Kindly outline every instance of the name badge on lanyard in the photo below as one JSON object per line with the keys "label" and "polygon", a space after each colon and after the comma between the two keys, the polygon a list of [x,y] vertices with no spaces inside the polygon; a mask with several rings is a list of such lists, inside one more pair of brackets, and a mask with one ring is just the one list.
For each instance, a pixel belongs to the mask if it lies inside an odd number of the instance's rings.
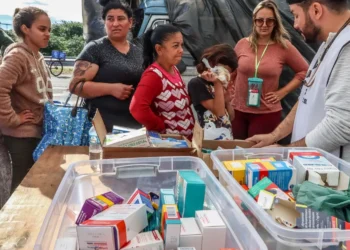
{"label": "name badge on lanyard", "polygon": [[255,76],[250,78],[248,78],[248,91],[247,106],[254,107],[260,107],[261,98],[262,90],[263,79],[257,77],[258,73],[258,69],[262,60],[262,59],[266,52],[270,42],[269,40],[263,52],[259,61],[258,60],[257,51],[257,47],[256,46],[255,53],[256,51],[255,64]]}

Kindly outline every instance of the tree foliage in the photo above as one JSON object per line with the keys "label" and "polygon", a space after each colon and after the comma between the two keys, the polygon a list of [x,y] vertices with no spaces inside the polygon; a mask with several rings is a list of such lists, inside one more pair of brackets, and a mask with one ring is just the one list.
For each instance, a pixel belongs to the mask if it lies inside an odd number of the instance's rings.
{"label": "tree foliage", "polygon": [[[52,26],[51,35],[48,47],[40,51],[46,56],[50,56],[52,51],[53,50],[57,50],[65,52],[67,56],[71,56],[75,57],[81,52],[84,46],[85,42],[83,36],[83,24],[78,22],[74,22],[62,21],[63,22],[53,24]],[[16,36],[12,30],[5,31],[14,41],[18,40]]]}
{"label": "tree foliage", "polygon": [[65,52],[69,56],[76,56],[80,53],[84,46],[83,27],[82,23],[76,22],[71,22],[63,21],[52,25],[51,35],[49,44],[47,48],[40,50],[45,55],[50,56],[52,50],[57,50]]}

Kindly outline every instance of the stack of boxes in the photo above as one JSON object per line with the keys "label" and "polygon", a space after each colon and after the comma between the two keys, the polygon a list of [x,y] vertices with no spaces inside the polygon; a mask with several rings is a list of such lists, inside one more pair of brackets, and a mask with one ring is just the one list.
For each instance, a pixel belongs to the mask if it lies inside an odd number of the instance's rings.
{"label": "stack of boxes", "polygon": [[[110,192],[88,199],[85,203],[77,221],[77,230],[79,249],[98,249],[115,250],[147,249],[164,250],[189,249],[206,250],[219,249],[225,247],[226,239],[226,227],[218,212],[210,210],[203,210],[205,201],[206,186],[200,176],[194,171],[178,171],[176,179],[175,193],[173,189],[161,189],[159,195],[136,189],[123,205],[124,198],[115,193]],[[68,243],[73,246],[67,237],[66,242],[58,241],[56,246],[59,250]]]}

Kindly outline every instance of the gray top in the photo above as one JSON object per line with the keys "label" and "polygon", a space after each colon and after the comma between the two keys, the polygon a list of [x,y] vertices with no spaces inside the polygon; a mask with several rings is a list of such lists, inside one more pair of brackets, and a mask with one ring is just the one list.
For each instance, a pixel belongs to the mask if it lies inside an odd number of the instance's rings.
{"label": "gray top", "polygon": [[306,136],[306,143],[308,147],[313,147],[320,148],[326,151],[331,152],[337,150],[340,146],[344,146],[343,151],[343,159],[350,162],[350,60],[350,42],[343,49],[333,70],[327,87],[325,93],[325,104],[326,116],[319,125]]}

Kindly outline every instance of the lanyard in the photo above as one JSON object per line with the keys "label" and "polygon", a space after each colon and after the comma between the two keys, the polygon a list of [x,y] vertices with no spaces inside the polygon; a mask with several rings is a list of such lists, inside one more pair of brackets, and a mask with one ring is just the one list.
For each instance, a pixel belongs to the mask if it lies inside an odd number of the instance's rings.
{"label": "lanyard", "polygon": [[316,63],[316,67],[317,67],[313,74],[310,78],[309,82],[304,84],[306,87],[310,87],[314,84],[316,76],[316,74],[318,71],[319,67],[328,51],[331,46],[341,32],[348,26],[350,22],[350,18],[349,18],[340,29],[336,34],[334,38],[332,40],[326,47],[324,51],[317,61]]}
{"label": "lanyard", "polygon": [[266,52],[269,45],[270,41],[269,41],[266,46],[263,52],[259,61],[258,62],[258,57],[257,53],[258,55],[257,45],[255,49],[256,54],[255,61],[255,78],[257,77],[258,69],[262,60],[262,59]]}

